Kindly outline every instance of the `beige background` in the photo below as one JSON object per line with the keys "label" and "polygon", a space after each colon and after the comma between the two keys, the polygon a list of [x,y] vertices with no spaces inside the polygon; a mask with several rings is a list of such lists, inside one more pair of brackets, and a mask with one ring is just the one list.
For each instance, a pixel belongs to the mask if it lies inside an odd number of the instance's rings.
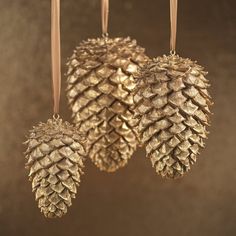
{"label": "beige background", "polygon": [[[137,151],[127,167],[114,174],[101,173],[88,161],[79,194],[67,216],[59,220],[47,220],[40,214],[33,197],[24,166],[23,148],[22,144],[29,129],[40,121],[45,121],[51,114],[50,48],[50,0],[0,0],[0,177],[0,235],[4,236],[73,235],[90,236],[94,235],[105,236],[119,236],[123,235],[136,236],[169,236],[173,235],[190,236],[236,236],[236,158],[235,154],[236,80],[236,4],[234,0],[192,0],[180,1],[178,41],[178,50],[181,55],[198,60],[210,73],[208,77],[212,84],[211,92],[215,102],[211,134],[207,143],[207,147],[202,153],[197,164],[186,177],[179,181],[164,180],[157,176],[141,150]],[[167,0],[111,0],[110,35],[115,36],[131,36],[147,49],[147,53],[152,57],[168,52],[169,42],[169,9]],[[83,39],[100,36],[100,19],[99,0],[62,0],[62,55],[64,63],[76,45]],[[64,80],[61,106],[63,117],[69,120],[70,114],[67,109],[64,90],[65,86]]]}

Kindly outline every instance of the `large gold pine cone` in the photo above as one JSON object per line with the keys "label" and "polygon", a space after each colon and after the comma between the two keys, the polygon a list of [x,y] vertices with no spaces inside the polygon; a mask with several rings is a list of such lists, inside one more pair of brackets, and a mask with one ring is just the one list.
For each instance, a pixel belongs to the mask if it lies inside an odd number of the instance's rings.
{"label": "large gold pine cone", "polygon": [[32,189],[35,193],[36,201],[38,201],[38,206],[46,217],[51,218],[61,217],[67,213],[68,208],[72,203],[72,199],[76,197],[77,189],[80,183],[80,179],[83,172],[82,170],[84,166],[83,162],[86,154],[81,137],[76,134],[76,129],[68,123],[64,122],[60,119],[50,119],[45,123],[41,123],[30,131],[29,139],[26,142],[27,146],[27,150],[25,153],[27,161],[26,166],[30,171],[29,176],[32,183]]}
{"label": "large gold pine cone", "polygon": [[151,159],[152,164],[158,174],[164,177],[171,178],[175,178],[183,176],[185,172],[189,171],[192,164],[196,162],[200,147],[204,147],[204,140],[207,136],[206,128],[209,124],[209,118],[210,112],[209,107],[212,103],[211,98],[208,92],[209,82],[205,77],[207,73],[203,70],[205,69],[189,59],[182,58],[176,55],[170,55],[156,58],[146,64],[141,72],[137,91],[134,97],[136,113],[140,120],[139,129],[142,143],[145,144],[147,156]]}
{"label": "large gold pine cone", "polygon": [[101,170],[112,172],[126,165],[128,160],[136,149],[139,142],[137,130],[138,120],[134,118],[133,105],[133,94],[136,84],[136,73],[147,59],[143,49],[137,45],[136,41],[129,38],[99,38],[97,39],[89,39],[81,43],[74,52],[68,63],[68,81],[67,95],[72,112],[73,122],[77,125],[79,132],[87,136],[87,140],[88,154],[97,167]]}

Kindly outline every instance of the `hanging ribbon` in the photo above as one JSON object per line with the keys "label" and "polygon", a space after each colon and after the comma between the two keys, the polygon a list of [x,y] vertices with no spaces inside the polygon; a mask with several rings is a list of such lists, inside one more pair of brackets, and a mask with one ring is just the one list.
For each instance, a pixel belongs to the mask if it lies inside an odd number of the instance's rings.
{"label": "hanging ribbon", "polygon": [[54,110],[54,114],[58,114],[59,112],[60,95],[61,91],[61,58],[60,37],[60,0],[52,0],[51,3],[51,46],[52,66],[52,76],[53,90]]}
{"label": "hanging ribbon", "polygon": [[170,46],[171,54],[175,54],[176,50],[176,43],[177,27],[177,14],[178,4],[178,0],[170,0],[170,17],[171,29]]}
{"label": "hanging ribbon", "polygon": [[108,36],[108,26],[109,10],[109,0],[101,0],[101,9],[102,25],[102,30],[103,36]]}

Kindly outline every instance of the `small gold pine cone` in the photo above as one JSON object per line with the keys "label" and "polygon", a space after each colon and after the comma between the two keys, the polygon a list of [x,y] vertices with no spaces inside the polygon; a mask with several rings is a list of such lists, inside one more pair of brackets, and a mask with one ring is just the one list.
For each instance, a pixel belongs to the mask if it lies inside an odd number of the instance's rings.
{"label": "small gold pine cone", "polygon": [[136,85],[135,75],[140,67],[147,59],[144,53],[144,49],[138,46],[135,40],[128,38],[99,38],[97,39],[89,39],[81,43],[74,52],[68,63],[68,81],[67,95],[72,112],[73,122],[77,125],[79,132],[87,137],[87,146],[88,154],[97,167],[101,170],[112,172],[126,165],[128,160],[136,149],[139,142],[137,131],[138,120],[134,118],[133,105],[133,91]]}
{"label": "small gold pine cone", "polygon": [[207,136],[206,128],[209,124],[209,106],[212,105],[211,98],[207,90],[209,86],[209,82],[205,77],[207,74],[202,67],[189,59],[185,59],[175,55],[170,55],[156,58],[146,64],[140,74],[139,85],[134,98],[136,115],[140,120],[139,129],[142,143],[145,144],[147,155],[151,160],[153,166],[162,177],[175,178],[180,177],[190,169],[191,165],[195,163],[199,152],[200,147],[204,147],[204,140]]}
{"label": "small gold pine cone", "polygon": [[83,162],[86,153],[81,140],[81,137],[76,134],[76,129],[68,123],[64,122],[60,119],[50,119],[45,123],[41,123],[30,131],[29,137],[25,144],[27,144],[27,150],[25,153],[27,161],[26,167],[30,169],[29,177],[32,182],[32,189],[35,193],[36,199],[38,202],[38,206],[46,217],[51,218],[61,217],[67,213],[67,209],[72,203],[72,198],[75,198],[77,191],[77,187],[80,183],[80,179],[83,172],[82,170],[84,166]]}

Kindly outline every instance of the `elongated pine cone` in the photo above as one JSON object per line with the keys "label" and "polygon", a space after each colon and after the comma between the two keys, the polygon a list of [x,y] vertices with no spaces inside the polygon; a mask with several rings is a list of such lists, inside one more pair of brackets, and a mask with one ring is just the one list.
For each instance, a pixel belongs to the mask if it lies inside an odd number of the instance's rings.
{"label": "elongated pine cone", "polygon": [[84,166],[83,163],[85,155],[86,154],[81,139],[76,133],[76,129],[68,123],[64,122],[60,119],[50,119],[45,123],[41,123],[30,131],[29,139],[26,143],[28,147],[26,153],[25,152],[27,161],[26,165],[30,170],[29,176],[32,183],[32,189],[35,194],[38,205],[45,216],[50,218],[61,217],[67,212],[67,208],[72,205],[72,200],[77,192],[77,186],[79,186],[81,176],[84,172],[82,170]]}
{"label": "elongated pine cone", "polygon": [[171,178],[181,177],[186,172],[190,170],[191,165],[195,163],[199,152],[200,147],[204,147],[204,140],[207,136],[206,128],[209,124],[209,106],[212,105],[211,98],[207,90],[209,86],[209,82],[205,77],[207,74],[202,67],[189,59],[185,59],[175,55],[170,55],[156,58],[146,64],[140,74],[139,87],[134,97],[135,105],[135,110],[140,119],[139,129],[142,143],[145,144],[147,155],[151,160],[153,166],[161,176]]}
{"label": "elongated pine cone", "polygon": [[89,39],[81,43],[74,52],[68,63],[68,85],[67,94],[74,122],[77,126],[80,133],[85,134],[87,138],[88,154],[97,167],[108,172],[112,172],[125,165],[135,150],[139,142],[136,129],[138,120],[134,118],[133,105],[133,91],[136,85],[135,75],[140,67],[147,59],[144,53],[144,49],[138,46],[135,40],[128,38],[99,38],[97,39]]}

